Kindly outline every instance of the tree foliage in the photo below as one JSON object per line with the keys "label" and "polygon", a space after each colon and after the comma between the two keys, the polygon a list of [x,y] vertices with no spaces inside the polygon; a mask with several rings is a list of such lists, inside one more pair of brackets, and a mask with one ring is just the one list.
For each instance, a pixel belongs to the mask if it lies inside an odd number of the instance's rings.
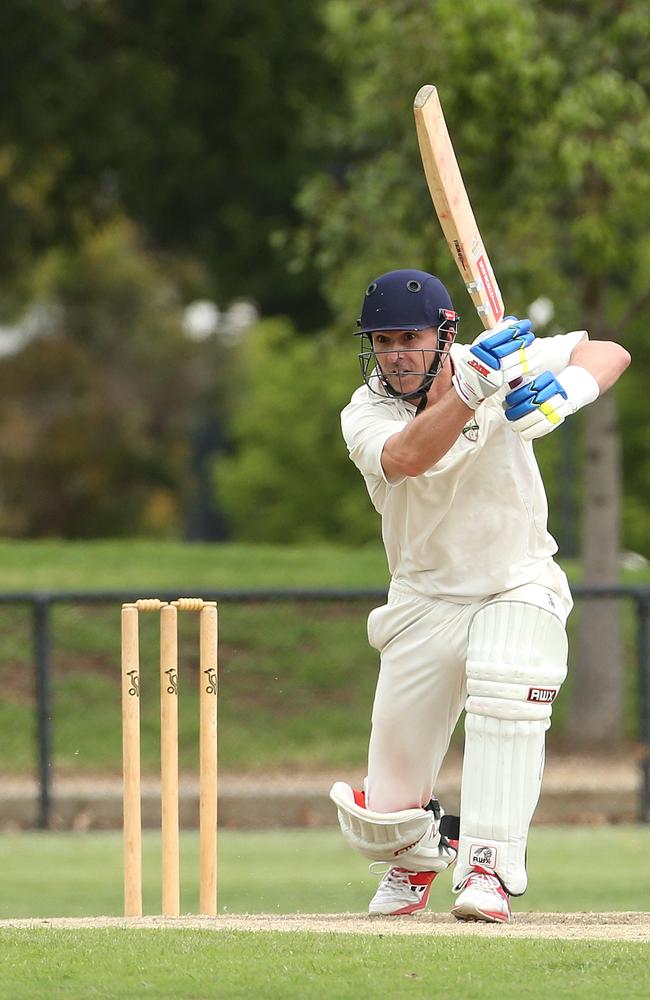
{"label": "tree foliage", "polygon": [[23,350],[0,363],[0,466],[4,472],[0,496],[0,531],[10,535],[85,537],[149,533],[177,534],[182,530],[184,509],[192,483],[188,470],[191,442],[198,401],[207,399],[219,381],[218,364],[184,338],[181,323],[181,297],[174,273],[144,249],[132,224],[121,219],[93,231],[77,250],[54,249],[43,257],[33,276],[31,317],[37,334]]}
{"label": "tree foliage", "polygon": [[[298,197],[305,223],[293,242],[296,271],[314,262],[321,276],[321,289],[342,328],[355,318],[363,288],[381,271],[413,265],[438,272],[449,284],[470,339],[479,328],[440,233],[425,187],[410,109],[413,97],[423,82],[437,82],[468,188],[510,311],[525,316],[528,304],[542,293],[552,298],[561,329],[588,328],[593,338],[621,340],[642,358],[647,352],[650,311],[650,73],[647,60],[650,31],[646,3],[577,2],[502,0],[445,0],[415,4],[392,0],[334,0],[326,5],[328,55],[344,86],[341,113],[326,107],[322,115],[326,168],[311,174]],[[619,572],[620,439],[617,432],[616,393],[611,393],[584,413],[583,562],[588,583],[615,583]],[[618,608],[601,602],[581,615],[581,653],[575,678],[574,733],[586,741],[620,736],[622,713],[622,659]],[[625,519],[628,537],[650,554],[650,523],[645,515],[648,463],[643,394],[630,395],[644,377],[641,367],[622,390],[626,400],[623,412],[638,428],[625,440],[626,465],[633,468]],[[247,400],[248,422],[235,430],[241,456],[248,454],[264,411],[259,385]],[[548,464],[565,468],[565,478],[553,485],[556,497],[574,488],[575,472],[558,460],[559,438],[539,448]],[[262,500],[264,489],[249,470],[238,487]],[[297,511],[287,488],[275,480],[285,500],[273,499],[274,506]],[[293,394],[294,427],[300,428],[305,405]],[[588,714],[584,709],[595,687],[599,697]],[[272,475],[273,459],[266,453],[267,474]]]}
{"label": "tree foliage", "polygon": [[4,235],[0,249],[0,282],[16,281],[28,262],[52,245],[76,244],[86,230],[116,213],[131,216],[150,241],[172,252],[199,257],[210,269],[212,292],[220,302],[244,295],[257,300],[265,313],[288,311],[314,322],[319,301],[313,283],[291,273],[284,260],[283,235],[297,221],[293,200],[299,184],[318,161],[318,138],[311,128],[311,108],[336,102],[337,79],[321,55],[322,30],[318,4],[292,0],[276,5],[257,0],[201,0],[190,5],[182,0],[86,2],[54,0],[6,0],[0,7],[0,34],[6,41],[0,89],[0,224]]}
{"label": "tree foliage", "polygon": [[[332,1],[326,5],[327,55],[343,85],[341,112],[326,103],[315,111],[324,143],[323,168],[310,174],[298,197],[304,223],[292,242],[295,270],[316,264],[324,293],[341,329],[351,328],[365,284],[383,270],[408,265],[430,268],[445,279],[462,314],[461,337],[471,339],[480,327],[440,233],[423,177],[411,112],[412,98],[423,81],[437,82],[470,195],[510,311],[525,314],[529,303],[543,293],[554,300],[558,331],[588,325],[595,336],[610,336],[643,353],[650,300],[647,281],[650,223],[648,117],[647,29],[643,3],[627,4],[624,12],[604,2],[572,5],[489,0],[482,4],[444,0],[429,4],[373,3],[369,0]],[[638,429],[624,439],[628,488],[625,509],[626,543],[650,554],[650,525],[643,514],[649,464],[641,395],[631,389],[644,376],[641,365],[622,384],[623,414]],[[553,501],[576,489],[577,468],[569,469],[568,450],[555,434],[538,446]]]}
{"label": "tree foliage", "polygon": [[[640,361],[621,387],[627,493],[624,518],[627,544],[650,555],[650,521],[641,515],[648,486],[648,450],[644,433],[643,394],[635,391],[644,377],[642,363],[648,348],[650,237],[650,75],[647,68],[650,34],[645,3],[611,5],[604,0],[567,6],[554,0],[539,3],[499,0],[374,5],[370,0],[328,4],[331,57],[346,82],[346,107],[328,133],[337,170],[312,175],[299,196],[306,223],[294,245],[296,255],[314,258],[322,275],[322,286],[336,315],[354,317],[363,286],[381,271],[408,264],[431,269],[445,279],[463,316],[461,335],[469,339],[480,329],[446,248],[424,184],[410,110],[412,98],[423,81],[436,81],[469,192],[510,311],[521,314],[541,293],[553,299],[560,330],[588,326],[593,336],[620,339]],[[539,448],[547,465],[557,465],[557,444],[553,439]]]}
{"label": "tree foliage", "polygon": [[216,460],[215,477],[219,498],[229,515],[237,538],[256,541],[307,542],[322,539],[358,544],[378,537],[378,517],[369,511],[364,484],[350,462],[339,432],[339,410],[355,386],[356,373],[345,351],[341,351],[336,337],[325,335],[298,338],[293,328],[283,320],[267,321],[249,334],[240,360],[243,383],[231,430],[235,448],[234,454]]}
{"label": "tree foliage", "polygon": [[[254,345],[266,358],[282,328],[282,354],[262,376],[253,356],[242,370],[233,402],[232,455],[218,470],[219,487],[232,509],[232,531],[271,535],[271,523],[257,516],[273,477],[278,538],[298,532],[336,536],[367,537],[367,502],[337,436],[337,415],[357,374],[350,331],[367,281],[385,269],[409,264],[433,270],[445,279],[463,316],[460,336],[469,340],[480,328],[439,232],[421,169],[411,111],[412,98],[424,81],[438,84],[459,160],[510,311],[524,314],[531,299],[548,294],[564,329],[588,323],[597,335],[623,337],[637,361],[620,389],[626,489],[624,519],[626,544],[650,554],[650,523],[644,513],[650,478],[643,391],[650,304],[647,276],[650,251],[649,26],[645,2],[544,0],[428,0],[326,0],[268,5],[259,0],[142,3],[9,0],[0,6],[0,30],[7,44],[0,90],[0,301],[4,323],[41,295],[60,304],[58,332],[2,364],[6,439],[19,441],[19,422],[37,420],[21,393],[23,382],[45,387],[47,366],[58,372],[59,400],[79,401],[72,377],[121,355],[124,337],[155,341],[164,358],[141,393],[154,413],[162,408],[154,381],[169,362],[180,380],[177,422],[159,416],[172,435],[168,459],[157,452],[145,420],[129,429],[123,442],[130,460],[104,495],[121,495],[123,482],[163,481],[168,460],[172,510],[182,508],[191,447],[185,437],[200,411],[225,412],[226,371],[215,347],[207,348],[185,385],[185,347],[157,333],[159,322],[177,329],[182,302],[207,292],[223,303],[243,293],[259,301],[265,316],[289,315],[257,333]],[[5,453],[1,482],[12,531],[62,531],[61,522],[20,510],[32,466],[17,447]],[[322,505],[293,494],[296,481],[320,482],[309,457],[313,445],[333,466]],[[112,257],[106,284],[88,270],[89,252],[110,234],[127,249]],[[87,410],[84,421],[69,420],[69,476],[95,449],[72,444],[72,429],[101,423],[103,416]],[[568,464],[554,434],[538,450],[549,473]],[[276,412],[270,389],[289,400],[282,404],[283,435],[272,434],[265,414]],[[310,474],[281,479],[282,465],[300,456]],[[324,352],[331,375],[316,388],[306,370],[321,364]],[[112,531],[119,514],[102,515],[83,531]],[[165,315],[155,304],[163,286],[178,298]],[[336,481],[347,506],[338,524],[331,499]],[[549,484],[554,498],[574,484],[551,474]],[[105,332],[78,336],[72,319],[84,312],[86,329]],[[291,382],[290,357],[312,391]],[[263,431],[268,457],[251,460]],[[329,450],[316,438],[326,427],[333,436]],[[87,405],[101,406],[102,393],[88,390]],[[124,354],[124,375],[140,358]],[[116,306],[125,298],[132,303],[123,319]]]}

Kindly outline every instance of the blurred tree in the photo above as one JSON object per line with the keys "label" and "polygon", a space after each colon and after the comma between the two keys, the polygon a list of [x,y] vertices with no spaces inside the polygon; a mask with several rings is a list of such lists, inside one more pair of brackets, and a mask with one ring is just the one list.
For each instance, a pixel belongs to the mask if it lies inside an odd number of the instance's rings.
{"label": "blurred tree", "polygon": [[33,312],[37,319],[30,344],[0,364],[0,464],[4,475],[0,502],[0,531],[10,535],[90,537],[147,533],[177,535],[182,529],[185,505],[193,484],[187,465],[197,400],[212,394],[227,374],[222,358],[208,356],[204,345],[193,345],[182,335],[182,303],[173,271],[144,250],[132,223],[118,220],[91,233],[78,250],[54,250],[45,255],[32,276]]}
{"label": "blurred tree", "polygon": [[231,429],[234,453],[216,460],[215,480],[219,498],[228,514],[237,539],[287,543],[326,540],[359,544],[378,537],[378,518],[369,511],[365,487],[349,460],[338,430],[341,400],[349,397],[358,379],[347,353],[340,349],[337,336],[327,335],[299,337],[286,321],[270,319],[248,334],[241,356],[241,392]]}
{"label": "blurred tree", "polygon": [[298,275],[287,268],[283,235],[298,219],[292,202],[299,185],[319,162],[321,137],[311,121],[314,106],[336,105],[337,77],[324,59],[320,3],[288,0],[278,6],[259,0],[159,0],[155,3],[122,0],[100,3],[53,0],[6,0],[0,7],[0,34],[6,41],[0,85],[0,275],[6,298],[30,260],[51,245],[74,245],[89,227],[119,212],[131,216],[154,244],[177,253],[197,255],[209,266],[217,302],[244,295],[257,300],[265,313],[288,312],[310,323],[321,324],[324,305],[309,265]]}
{"label": "blurred tree", "polygon": [[[338,169],[312,176],[299,197],[307,223],[294,246],[298,258],[316,260],[334,314],[354,316],[359,292],[374,275],[394,266],[415,265],[429,267],[447,280],[462,312],[468,307],[435,219],[423,228],[421,212],[429,210],[409,110],[411,98],[425,80],[438,82],[464,175],[511,311],[523,314],[528,302],[542,292],[550,296],[566,329],[586,325],[595,338],[615,337],[634,344],[646,331],[650,302],[647,279],[650,249],[650,134],[647,5],[639,1],[616,6],[601,0],[574,3],[486,0],[480,5],[461,0],[412,5],[353,0],[328,5],[331,55],[346,83],[346,111],[328,131]],[[586,582],[608,583],[618,580],[620,468],[615,393],[586,411],[583,557]],[[580,653],[574,684],[573,732],[579,741],[615,739],[621,735],[623,674],[619,611],[613,604],[600,602],[582,611]],[[479,328],[470,311],[469,332]]]}
{"label": "blurred tree", "polygon": [[[567,10],[557,3],[548,3],[543,24],[548,45],[555,38],[555,51],[563,66],[562,89],[554,92],[545,114],[533,128],[530,155],[520,169],[521,184],[537,193],[531,224],[546,222],[541,241],[571,284],[570,301],[578,322],[588,328],[591,338],[639,342],[636,324],[650,312],[648,269],[650,262],[650,78],[647,68],[647,43],[650,38],[646,4],[628,3],[624,9],[600,2],[577,4]],[[583,418],[585,458],[582,553],[585,584],[616,584],[620,573],[621,455],[615,392],[586,410]],[[578,657],[574,670],[572,694],[572,732],[575,740],[586,744],[618,739],[622,734],[624,687],[620,605],[616,602],[600,600],[583,605],[578,620]]]}

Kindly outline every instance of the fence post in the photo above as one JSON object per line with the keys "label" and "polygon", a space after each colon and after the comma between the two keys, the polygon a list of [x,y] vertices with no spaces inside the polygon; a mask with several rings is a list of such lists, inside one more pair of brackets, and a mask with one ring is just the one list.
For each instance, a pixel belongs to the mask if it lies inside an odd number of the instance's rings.
{"label": "fence post", "polygon": [[639,732],[641,743],[641,763],[642,777],[640,808],[640,821],[644,823],[650,823],[650,640],[649,629],[650,607],[650,598],[647,594],[637,597],[638,627],[639,704],[640,714]]}
{"label": "fence post", "polygon": [[44,595],[35,595],[32,606],[33,610],[33,635],[35,663],[36,727],[37,757],[39,792],[37,827],[48,830],[50,823],[52,763],[51,753],[52,731],[51,681],[50,672],[49,598]]}

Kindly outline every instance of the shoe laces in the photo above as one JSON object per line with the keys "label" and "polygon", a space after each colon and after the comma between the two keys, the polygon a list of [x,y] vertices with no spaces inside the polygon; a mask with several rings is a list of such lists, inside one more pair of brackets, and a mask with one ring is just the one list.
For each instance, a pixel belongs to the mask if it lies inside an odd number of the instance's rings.
{"label": "shoe laces", "polygon": [[374,874],[382,876],[378,889],[404,887],[410,887],[409,872],[403,869],[395,867],[389,867],[386,869],[383,862],[373,862],[369,867],[369,871]]}
{"label": "shoe laces", "polygon": [[476,887],[494,889],[503,891],[501,884],[497,876],[481,871],[474,871],[467,876],[465,885],[471,884]]}

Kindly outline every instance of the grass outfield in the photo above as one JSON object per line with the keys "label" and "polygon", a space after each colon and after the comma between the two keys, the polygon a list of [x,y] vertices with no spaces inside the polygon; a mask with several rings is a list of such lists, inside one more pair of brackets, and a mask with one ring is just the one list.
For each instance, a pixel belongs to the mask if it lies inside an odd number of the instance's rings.
{"label": "grass outfield", "polygon": [[[368,733],[367,723],[376,674],[375,656],[366,643],[365,621],[372,602],[310,606],[287,602],[280,605],[224,605],[220,623],[220,756],[222,768],[315,767],[355,764],[365,756]],[[181,594],[208,589],[327,588],[386,587],[387,573],[384,552],[378,545],[356,550],[331,546],[293,548],[265,545],[216,545],[126,540],[93,542],[25,541],[0,543],[3,591],[131,589],[136,596],[176,587]],[[54,759],[57,773],[120,772],[121,762],[119,663],[119,612],[117,607],[55,606],[51,616],[54,722]],[[3,742],[2,769],[11,773],[33,771],[32,635],[30,609],[0,605],[0,671],[3,682],[0,719]],[[198,644],[194,618],[181,622],[181,767],[195,768],[198,739]],[[154,773],[158,767],[157,620],[154,615],[142,620],[142,666],[143,769]]]}
{"label": "grass outfield", "polygon": [[1,591],[50,589],[55,590],[86,590],[183,587],[195,592],[201,588],[220,589],[326,587],[386,587],[388,575],[385,555],[381,544],[354,548],[321,545],[298,547],[235,543],[210,544],[130,539],[78,542],[29,540],[0,542]]}
{"label": "grass outfield", "polygon": [[[357,765],[366,755],[371,703],[376,680],[377,656],[367,645],[365,619],[373,601],[346,603],[223,604],[220,619],[220,756],[223,769],[252,771],[273,768],[337,768]],[[305,549],[247,545],[193,545],[132,540],[89,543],[39,542],[1,542],[2,590],[87,590],[124,589],[147,595],[171,586],[188,593],[215,588],[385,587],[387,578],[384,554],[378,545],[357,550],[323,546]],[[117,607],[57,606],[51,616],[55,763],[57,773],[119,772],[121,764],[119,690],[119,617]],[[8,773],[33,772],[33,643],[29,608],[0,606],[0,675],[4,692],[0,705],[0,731],[3,735],[2,769]],[[196,621],[184,618],[181,639],[181,768],[195,768],[198,724]],[[143,768],[153,774],[158,768],[157,623],[152,615],[143,622],[142,663]],[[635,736],[634,622],[628,608],[629,736]],[[562,734],[571,683],[570,676],[555,706],[551,741]],[[649,574],[644,571],[626,577],[641,584]]]}
{"label": "grass outfield", "polygon": [[595,996],[638,998],[650,995],[650,946],[643,944],[616,942],[513,941],[356,935],[185,931],[128,931],[124,930],[40,931],[11,930],[0,932],[0,962],[3,970],[0,997],[15,1000],[30,998],[153,998],[159,1000],[201,1000],[209,998],[299,998],[306,1000],[343,1000],[454,997],[477,1000],[554,997],[591,999]]}
{"label": "grass outfield", "polygon": [[[650,996],[650,946],[622,941],[499,940],[499,928],[491,928],[490,940],[466,936],[284,933],[195,930],[0,929],[0,997],[10,1000],[29,998],[173,998],[177,1000],[250,997],[349,1000],[374,997],[403,998],[445,997],[486,998],[592,997],[604,992],[611,998]],[[366,861],[350,852],[336,831],[272,831],[267,834],[225,831],[220,834],[220,911],[276,913],[364,911],[377,879],[368,875]],[[514,909],[544,911],[636,910],[649,908],[650,874],[646,860],[647,830],[640,827],[533,829],[529,852],[530,890]],[[121,913],[121,837],[117,834],[29,834],[0,837],[3,877],[0,917],[115,914]],[[197,836],[183,837],[184,911],[197,909]],[[150,913],[159,909],[158,837],[145,836],[146,906]],[[451,902],[449,872],[435,882],[430,909],[447,911]]]}
{"label": "grass outfield", "polygon": [[[27,540],[0,540],[0,592],[24,590],[85,590],[186,587],[220,589],[327,587],[355,588],[386,587],[388,580],[386,558],[381,542],[357,548],[323,544],[303,547],[245,543],[194,543],[139,539],[119,539],[94,541]],[[650,584],[649,566],[621,572],[621,582],[640,585]],[[581,580],[580,566],[574,560],[559,560],[574,584]]]}
{"label": "grass outfield", "polygon": [[[267,833],[223,830],[219,836],[219,912],[224,913],[310,913],[365,912],[377,882],[364,859],[350,850],[337,830],[274,830]],[[650,910],[650,867],[647,862],[648,828],[637,826],[571,828],[533,827],[529,844],[530,887],[524,898],[514,901],[514,910],[541,912],[640,911]],[[1,835],[2,883],[0,918],[117,915],[122,914],[122,841],[119,832],[103,833],[25,833]],[[198,836],[189,832],[182,837],[182,912],[198,912]],[[149,831],[144,838],[144,910],[150,914],[160,913],[159,836]],[[432,891],[429,909],[447,913],[451,902],[451,871],[439,876]]]}

